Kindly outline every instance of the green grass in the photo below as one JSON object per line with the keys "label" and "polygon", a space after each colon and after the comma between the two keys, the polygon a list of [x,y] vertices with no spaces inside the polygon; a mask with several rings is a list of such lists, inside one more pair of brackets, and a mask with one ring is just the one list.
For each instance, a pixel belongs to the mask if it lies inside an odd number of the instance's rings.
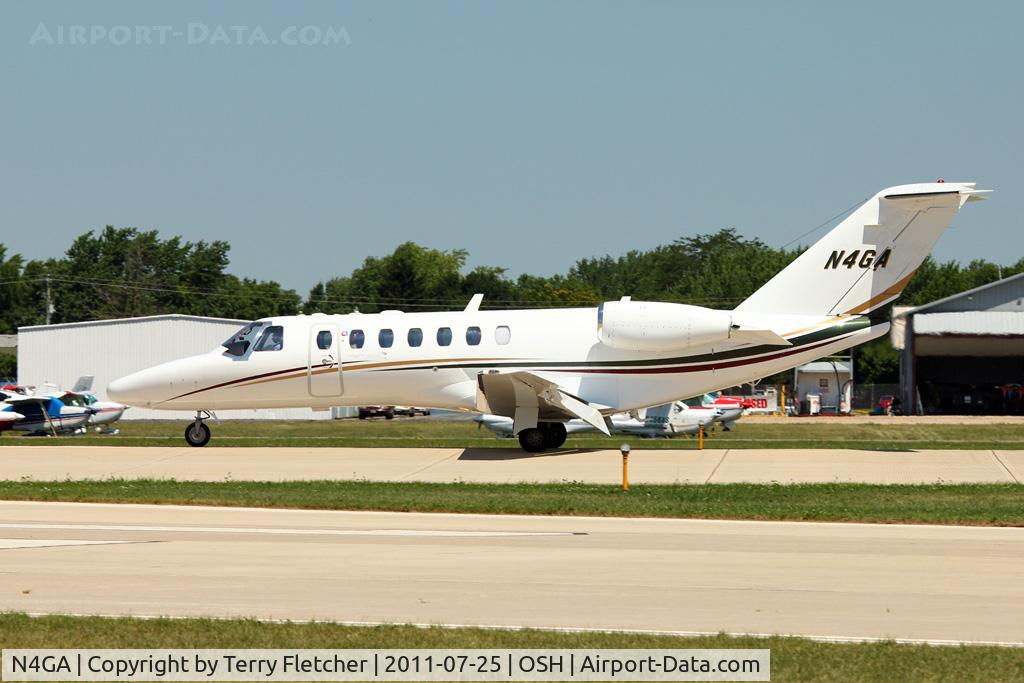
{"label": "green grass", "polygon": [[1024,678],[1024,651],[1014,648],[910,645],[888,642],[853,644],[821,643],[799,638],[761,638],[725,636],[682,637],[608,633],[558,633],[533,630],[517,631],[504,630],[423,628],[404,626],[354,627],[331,624],[264,623],[251,620],[168,619],[150,620],[90,617],[30,617],[20,614],[0,614],[0,647],[9,648],[389,648],[770,648],[773,681],[883,682],[900,681],[1018,681]]}
{"label": "green grass", "polygon": [[220,482],[115,479],[78,481],[0,481],[0,500],[19,500],[202,505],[287,508],[510,514],[739,519],[1024,526],[1024,484],[896,485],[848,484],[757,484],[637,485],[627,493],[614,486],[576,483],[512,484],[335,481],[257,482],[230,481]]}
{"label": "green grass", "polygon": [[[730,432],[715,430],[705,441],[705,448],[843,448],[889,450],[947,449],[1024,449],[1024,426],[1016,424],[938,425],[895,422],[891,424],[788,423],[782,418],[776,423],[740,423]],[[325,447],[399,447],[500,448],[519,447],[514,440],[498,438],[469,420],[417,419],[396,420],[242,421],[209,422],[214,435],[209,447],[270,446]],[[0,439],[0,445],[53,445],[57,444],[123,446],[183,446],[186,421],[127,421],[119,424],[122,433],[117,436],[89,435],[51,438],[24,437],[6,432]],[[569,437],[567,448],[615,448],[623,441],[623,436],[580,435]],[[695,449],[696,438],[644,439],[629,437],[634,448]]]}

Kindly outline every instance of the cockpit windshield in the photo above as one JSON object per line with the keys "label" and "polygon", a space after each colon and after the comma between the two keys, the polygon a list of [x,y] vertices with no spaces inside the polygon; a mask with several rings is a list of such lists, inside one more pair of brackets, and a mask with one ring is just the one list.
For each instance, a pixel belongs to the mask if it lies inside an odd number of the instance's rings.
{"label": "cockpit windshield", "polygon": [[61,402],[65,405],[79,407],[87,407],[87,403],[83,396],[77,394],[69,393],[60,397]]}
{"label": "cockpit windshield", "polygon": [[258,352],[267,351],[278,351],[283,349],[283,326],[270,326],[265,328],[259,340],[256,344],[254,351]]}
{"label": "cockpit windshield", "polygon": [[249,350],[261,329],[270,323],[264,321],[257,321],[248,324],[226,340],[222,344],[228,355],[237,356],[243,356]]}

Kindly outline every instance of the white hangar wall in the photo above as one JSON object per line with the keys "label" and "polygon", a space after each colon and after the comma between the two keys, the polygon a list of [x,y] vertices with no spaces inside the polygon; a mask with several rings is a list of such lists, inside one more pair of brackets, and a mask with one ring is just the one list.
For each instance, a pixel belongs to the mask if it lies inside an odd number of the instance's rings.
{"label": "white hangar wall", "polygon": [[[71,389],[80,376],[94,375],[93,391],[102,400],[106,398],[106,387],[114,379],[163,362],[210,351],[249,321],[172,314],[146,317],[24,327],[18,329],[18,384],[35,385],[40,392],[50,389]],[[217,411],[217,417],[239,419],[329,419],[331,411],[316,411],[306,408]],[[122,419],[174,419],[192,417],[194,413],[187,411],[163,411],[131,407]]]}

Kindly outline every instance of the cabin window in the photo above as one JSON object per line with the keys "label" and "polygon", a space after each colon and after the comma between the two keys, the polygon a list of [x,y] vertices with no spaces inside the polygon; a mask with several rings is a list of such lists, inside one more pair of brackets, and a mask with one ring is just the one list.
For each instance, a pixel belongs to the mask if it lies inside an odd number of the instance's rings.
{"label": "cabin window", "polygon": [[413,328],[408,331],[407,340],[410,347],[418,347],[422,345],[423,339],[423,333],[421,328]]}
{"label": "cabin window", "polygon": [[500,326],[495,329],[495,340],[498,345],[507,345],[510,341],[511,337],[510,328],[507,326]]}
{"label": "cabin window", "polygon": [[482,337],[481,327],[472,326],[466,329],[466,341],[468,345],[475,346],[480,344]]}
{"label": "cabin window", "polygon": [[265,329],[254,347],[254,351],[258,352],[267,351],[280,351],[283,347],[283,327],[274,325]]}
{"label": "cabin window", "polygon": [[317,337],[317,345],[319,349],[324,350],[331,349],[333,341],[333,336],[330,330],[323,330],[318,332]]}
{"label": "cabin window", "polygon": [[452,343],[453,336],[451,328],[447,327],[438,328],[436,339],[439,346],[448,346]]}
{"label": "cabin window", "polygon": [[381,348],[390,348],[394,342],[394,333],[392,329],[381,329],[378,335],[378,343]]}
{"label": "cabin window", "polygon": [[359,349],[363,347],[365,342],[365,335],[362,329],[353,329],[349,335],[349,343],[351,348]]}

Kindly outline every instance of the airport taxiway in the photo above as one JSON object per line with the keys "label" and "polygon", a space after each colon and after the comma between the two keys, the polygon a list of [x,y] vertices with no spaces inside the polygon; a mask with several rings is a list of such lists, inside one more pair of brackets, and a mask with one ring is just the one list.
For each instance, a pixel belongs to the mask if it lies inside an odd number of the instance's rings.
{"label": "airport taxiway", "polygon": [[209,508],[199,507],[0,502],[1,609],[43,613],[243,617],[276,619],[693,632],[774,633],[837,638],[892,638],[1024,643],[1024,529],[896,525],[465,515]]}
{"label": "airport taxiway", "polygon": [[[341,448],[241,447],[217,448],[72,446],[6,446],[0,449],[0,479],[64,480],[69,479],[146,478],[210,481],[240,480],[265,481],[332,479],[360,479],[374,481],[477,482],[533,482],[572,481],[613,484],[621,480],[621,457],[617,450],[568,449],[535,455],[514,448]],[[635,449],[629,459],[630,481],[639,484],[766,482],[795,483],[824,482],[859,482],[885,484],[941,483],[1024,483],[1024,451],[960,450],[724,449],[687,450]]]}

